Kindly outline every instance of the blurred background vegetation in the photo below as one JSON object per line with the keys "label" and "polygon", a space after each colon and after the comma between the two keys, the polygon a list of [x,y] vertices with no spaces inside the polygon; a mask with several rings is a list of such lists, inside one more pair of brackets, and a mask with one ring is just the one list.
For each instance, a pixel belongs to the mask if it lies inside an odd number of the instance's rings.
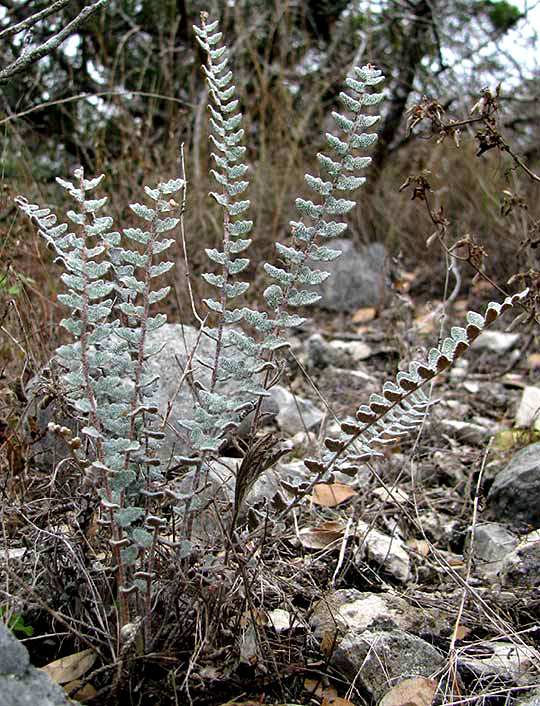
{"label": "blurred background vegetation", "polygon": [[[52,206],[60,216],[65,205],[53,178],[68,175],[81,163],[89,176],[104,172],[116,227],[131,225],[128,203],[142,199],[141,186],[180,175],[180,147],[183,143],[189,188],[185,218],[190,264],[196,274],[207,266],[203,246],[214,247],[221,240],[220,212],[206,196],[212,186],[208,176],[207,99],[200,54],[191,29],[203,9],[219,20],[229,48],[244,117],[252,184],[249,194],[256,226],[251,275],[257,289],[262,259],[273,259],[273,241],[285,238],[296,196],[304,193],[303,173],[316,170],[315,154],[322,146],[344,77],[354,64],[372,63],[383,69],[387,77],[378,144],[366,186],[358,193],[359,207],[351,214],[349,235],[356,243],[383,242],[390,256],[415,273],[416,295],[437,296],[442,290],[446,265],[439,249],[424,246],[434,228],[425,211],[399,186],[411,175],[428,169],[434,208],[443,207],[453,235],[474,234],[490,254],[486,270],[500,283],[524,265],[516,251],[540,218],[537,186],[515,171],[511,159],[494,150],[476,158],[473,128],[464,128],[459,148],[450,140],[440,143],[427,125],[408,131],[408,110],[426,96],[439,102],[449,119],[466,119],[482,88],[500,89],[500,130],[532,169],[539,163],[540,67],[532,61],[538,46],[534,23],[529,12],[504,0],[201,0],[85,0],[0,0],[1,199],[0,204],[0,289],[2,329],[10,334],[3,349],[3,364],[18,348],[45,357],[62,313],[55,300],[60,272],[34,231],[16,212],[11,199],[20,192],[33,202]],[[173,320],[189,322],[191,315],[182,290],[184,268],[179,248],[170,311]],[[68,38],[17,72],[21,58],[52,42],[64,30]],[[508,215],[501,212],[502,190],[510,191],[517,201]],[[96,4],[83,23],[76,24],[80,13]],[[36,23],[30,19],[43,10],[45,16]]]}

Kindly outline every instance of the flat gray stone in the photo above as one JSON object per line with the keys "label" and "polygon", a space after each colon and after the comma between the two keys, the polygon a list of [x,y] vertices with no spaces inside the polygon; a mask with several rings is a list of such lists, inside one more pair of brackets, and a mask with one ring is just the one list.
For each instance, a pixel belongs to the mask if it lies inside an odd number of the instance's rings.
{"label": "flat gray stone", "polygon": [[504,520],[518,527],[525,526],[540,527],[540,443],[534,443],[519,451],[515,454],[506,467],[497,474],[487,497],[487,502],[490,509],[498,519]]}
{"label": "flat gray stone", "polygon": [[325,414],[319,409],[309,400],[294,395],[284,388],[279,386],[274,386],[271,391],[271,399],[278,410],[276,416],[278,427],[290,437],[299,432],[307,429],[309,431],[319,426]]}
{"label": "flat gray stone", "polygon": [[505,556],[501,563],[500,575],[503,586],[510,588],[519,587],[527,587],[531,588],[540,586],[540,531],[531,532],[531,534],[512,551]]}
{"label": "flat gray stone", "polygon": [[29,668],[30,664],[29,656],[25,647],[6,627],[2,621],[0,621],[0,676],[13,675],[21,675]]}
{"label": "flat gray stone", "polygon": [[497,577],[502,565],[502,560],[518,545],[519,541],[518,536],[501,524],[493,522],[483,522],[474,527],[474,533],[473,554],[475,563],[475,567],[480,574],[487,577]]}
{"label": "flat gray stone", "polygon": [[444,656],[434,647],[426,641],[400,630],[380,631],[366,630],[360,633],[350,631],[339,642],[331,658],[331,664],[352,682],[359,683],[377,702],[399,680],[415,676],[431,677],[444,667],[446,661]]}
{"label": "flat gray stone", "polygon": [[540,688],[536,688],[538,689],[533,690],[526,695],[522,695],[520,698],[516,699],[516,706],[540,706]]}

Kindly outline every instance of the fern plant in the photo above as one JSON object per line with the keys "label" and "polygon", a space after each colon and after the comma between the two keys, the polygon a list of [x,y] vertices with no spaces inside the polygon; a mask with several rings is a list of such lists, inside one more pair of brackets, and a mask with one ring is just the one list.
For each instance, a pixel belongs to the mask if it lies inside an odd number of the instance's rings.
{"label": "fern plant", "polygon": [[383,455],[378,449],[394,444],[417,429],[423,422],[433,402],[422,387],[439,374],[453,365],[457,359],[466,353],[470,346],[483,330],[492,324],[507,311],[519,307],[530,309],[534,304],[529,288],[506,298],[502,304],[490,301],[484,315],[471,311],[467,313],[467,327],[452,326],[449,336],[445,337],[440,346],[429,351],[427,361],[411,361],[407,371],[399,372],[394,381],[386,381],[380,394],[371,394],[368,403],[357,408],[354,420],[345,420],[340,424],[341,434],[339,438],[329,438],[324,441],[328,452],[320,459],[307,459],[303,462],[311,470],[321,475],[332,469],[340,470],[348,474],[353,474],[360,470],[360,465],[369,461],[374,457]]}
{"label": "fern plant", "polygon": [[[163,520],[152,513],[152,505],[164,494],[158,487],[163,480],[155,446],[163,436],[156,408],[147,401],[157,380],[147,370],[148,358],[160,352],[158,347],[148,342],[148,333],[161,327],[167,318],[162,314],[150,315],[150,307],[167,296],[169,288],[154,289],[153,282],[172,267],[172,262],[157,262],[157,257],[175,242],[162,236],[177,225],[179,219],[169,214],[177,208],[172,196],[185,186],[181,179],[158,184],[157,188],[144,187],[154,206],[131,204],[132,211],[145,222],[145,228],[125,228],[122,235],[112,230],[112,217],[99,215],[108,198],[90,198],[89,194],[101,183],[103,176],[88,181],[80,168],[74,171],[76,183],[57,179],[77,205],[77,210],[69,210],[66,215],[76,231],[70,233],[68,223],[57,224],[57,218],[49,209],[30,204],[20,196],[17,202],[22,211],[37,223],[40,233],[54,251],[66,271],[61,277],[68,290],[57,298],[72,312],[60,323],[75,339],[73,343],[61,346],[56,351],[56,359],[64,371],[62,378],[66,398],[78,415],[87,421],[80,432],[85,442],[84,454],[79,439],[70,439],[68,443],[81,469],[90,475],[103,509],[103,523],[108,526],[118,588],[119,630],[131,622],[132,594],[137,594],[138,613],[147,617],[146,636],[150,637],[150,600],[155,552]],[[139,250],[121,247],[130,241],[138,243]],[[65,435],[67,430],[56,429]]]}
{"label": "fern plant", "polygon": [[[195,468],[191,493],[183,496],[167,488],[156,447],[163,435],[157,409],[149,402],[157,379],[149,373],[148,358],[159,354],[159,346],[147,338],[165,322],[165,315],[152,313],[152,307],[168,295],[168,287],[156,289],[153,283],[173,266],[160,257],[175,241],[163,235],[175,228],[179,220],[174,195],[186,187],[181,178],[144,188],[153,205],[131,204],[132,211],[143,221],[144,227],[112,231],[112,218],[100,214],[107,199],[89,197],[104,177],[87,180],[81,168],[75,170],[75,183],[57,179],[78,206],[66,214],[75,232],[66,223],[58,224],[54,214],[19,197],[17,206],[34,221],[65,270],[62,279],[68,290],[58,298],[71,312],[61,323],[74,340],[56,350],[67,400],[84,422],[80,438],[67,439],[74,459],[96,489],[109,539],[116,574],[119,644],[135,619],[143,618],[145,647],[151,646],[154,564],[162,530],[169,520],[160,514],[160,503],[165,491],[177,502],[175,510],[184,520],[184,539],[188,539],[204,463],[219,453],[225,438],[248,411],[254,411],[253,429],[258,428],[263,400],[280,377],[279,354],[288,344],[285,331],[306,321],[295,310],[320,298],[312,288],[330,276],[314,266],[341,255],[327,243],[347,229],[343,218],[356,204],[341,194],[356,191],[366,180],[357,174],[371,162],[364,153],[378,138],[368,130],[379,120],[362,112],[382,100],[382,93],[371,92],[384,78],[372,65],[354,69],[340,98],[345,111],[332,113],[339,135],[327,134],[329,154],[317,154],[321,174],[304,176],[315,200],[296,199],[299,220],[291,222],[291,240],[275,244],[280,266],[265,262],[264,269],[271,282],[263,292],[265,311],[237,305],[250,285],[236,278],[250,265],[247,256],[253,222],[243,217],[250,204],[243,196],[248,186],[242,123],[226,52],[216,25],[204,12],[195,35],[209,58],[205,70],[209,89],[213,176],[220,188],[211,194],[223,211],[223,247],[206,250],[207,257],[219,270],[202,275],[218,294],[204,300],[213,322],[201,332],[216,343],[213,358],[198,360],[200,368],[211,372],[208,384],[195,371],[190,381],[196,408],[194,419],[177,420],[179,426],[189,431],[194,454],[177,460]],[[357,410],[355,419],[342,421],[340,438],[326,440],[327,453],[320,459],[305,459],[317,479],[333,467],[351,472],[378,453],[378,448],[408,434],[422,422],[431,403],[421,387],[463,354],[482,329],[514,305],[532,306],[528,289],[500,304],[490,304],[484,316],[469,312],[466,328],[454,327],[440,348],[432,349],[426,363],[414,362]],[[281,454],[270,435],[253,441],[238,469],[231,523],[232,533],[239,509],[253,480]],[[59,427],[55,431],[67,437],[69,432]]]}

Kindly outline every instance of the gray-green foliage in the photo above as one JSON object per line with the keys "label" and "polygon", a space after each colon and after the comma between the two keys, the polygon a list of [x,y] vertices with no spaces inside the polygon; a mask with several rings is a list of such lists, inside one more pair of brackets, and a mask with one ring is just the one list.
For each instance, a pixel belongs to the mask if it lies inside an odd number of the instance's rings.
{"label": "gray-green foliage", "polygon": [[[152,512],[152,501],[160,496],[161,467],[154,448],[162,436],[161,421],[148,399],[157,380],[148,372],[147,359],[160,351],[148,341],[148,334],[163,325],[165,317],[150,308],[168,295],[168,288],[155,288],[155,281],[172,266],[159,257],[174,241],[163,236],[178,224],[177,205],[171,197],[186,185],[179,179],[144,188],[152,205],[137,203],[130,205],[144,226],[114,231],[111,217],[101,214],[107,199],[89,197],[104,178],[86,179],[81,168],[75,170],[75,183],[58,178],[77,206],[66,214],[70,223],[57,224],[55,214],[18,198],[19,207],[33,220],[65,269],[62,279],[67,291],[58,297],[71,313],[60,323],[73,336],[73,342],[59,347],[55,354],[64,372],[62,378],[66,398],[83,421],[84,447],[69,445],[81,468],[91,473],[108,522],[120,594],[121,625],[128,623],[130,603],[125,597],[132,591],[149,594],[152,580],[151,562],[162,520]],[[275,244],[279,265],[264,264],[265,273],[273,281],[264,292],[266,311],[237,304],[250,286],[238,277],[250,265],[246,253],[251,243],[252,220],[244,218],[251,202],[245,197],[248,185],[242,123],[227,55],[215,22],[208,23],[205,16],[195,35],[209,58],[205,68],[210,98],[210,120],[213,166],[211,173],[219,187],[211,195],[223,210],[223,246],[205,251],[217,270],[202,275],[218,294],[203,301],[216,321],[212,328],[204,327],[203,334],[215,340],[215,357],[199,363],[212,371],[208,385],[195,378],[191,383],[197,410],[193,419],[178,420],[179,426],[189,430],[193,450],[192,465],[199,469],[204,459],[218,452],[225,435],[236,426],[247,411],[256,409],[255,425],[261,402],[280,375],[276,355],[288,345],[284,331],[305,321],[291,309],[318,301],[319,296],[311,288],[329,276],[312,265],[333,259],[341,253],[326,246],[327,240],[345,231],[346,223],[336,219],[351,210],[355,202],[339,195],[357,189],[365,179],[356,175],[371,159],[357,154],[374,144],[377,135],[366,132],[378,119],[362,114],[364,107],[376,104],[383,96],[369,91],[384,79],[373,67],[356,68],[340,98],[351,117],[335,112],[333,116],[340,135],[327,134],[329,155],[318,154],[322,177],[306,174],[306,181],[318,201],[297,199],[300,220],[292,222],[290,242]],[[190,499],[180,498],[177,511],[189,518]],[[234,394],[221,392],[225,383]],[[194,494],[200,476],[195,474]]]}
{"label": "gray-green foliage", "polygon": [[[193,447],[204,453],[218,451],[225,432],[235,425],[253,400],[264,397],[279,375],[275,360],[276,353],[288,345],[283,331],[306,321],[290,309],[317,302],[321,296],[310,288],[326,280],[329,274],[309,265],[337,258],[341,252],[321,244],[344,231],[347,224],[332,219],[350,212],[356,202],[339,197],[340,193],[356,190],[366,179],[355,175],[369,164],[370,158],[356,153],[373,145],[377,134],[364,132],[376,123],[379,118],[364,115],[361,110],[379,102],[383,96],[368,90],[383,81],[381,72],[370,67],[356,68],[346,82],[349,92],[340,94],[341,101],[352,117],[336,112],[332,115],[342,136],[326,135],[332,157],[319,153],[318,160],[326,180],[306,174],[306,181],[321,203],[298,198],[296,205],[302,219],[291,223],[291,238],[288,244],[276,243],[277,255],[282,267],[265,262],[264,268],[268,277],[275,281],[263,291],[268,311],[232,306],[232,302],[247,291],[249,284],[235,279],[250,263],[245,253],[252,240],[244,237],[252,230],[252,222],[239,217],[249,208],[249,200],[241,197],[250,185],[246,178],[248,167],[243,162],[245,148],[241,143],[244,134],[225,47],[220,46],[222,37],[217,22],[208,23],[203,15],[201,28],[195,27],[197,38],[209,58],[205,69],[210,97],[210,138],[216,151],[211,154],[216,168],[210,170],[221,189],[210,194],[223,209],[223,250],[206,249],[209,259],[220,267],[220,273],[204,273],[202,277],[219,291],[219,299],[211,298],[204,300],[207,307],[218,316],[216,328],[207,332],[217,342],[214,361],[207,361],[213,371],[210,387],[199,392],[199,407],[194,420],[182,420],[181,425],[190,429]],[[220,395],[219,382],[237,381],[236,395]],[[244,331],[232,327],[244,321]]]}
{"label": "gray-green foliage", "polygon": [[[48,209],[29,204],[22,197],[18,201],[20,208],[37,223],[40,233],[54,251],[65,270],[61,277],[68,291],[57,297],[71,312],[60,324],[72,334],[74,342],[58,347],[56,357],[64,372],[62,379],[66,399],[86,422],[81,432],[90,448],[91,472],[111,527],[112,541],[118,565],[123,566],[119,590],[129,592],[135,587],[143,591],[148,590],[148,581],[134,578],[134,568],[141,569],[147,563],[146,550],[152,545],[155,528],[136,521],[149,517],[154,484],[161,479],[159,459],[155,455],[155,446],[163,436],[156,410],[148,401],[157,380],[147,370],[147,359],[160,351],[148,341],[148,333],[160,327],[167,318],[162,314],[151,315],[151,307],[168,295],[169,287],[155,289],[155,281],[172,267],[171,263],[158,258],[175,240],[163,236],[177,225],[179,219],[172,214],[178,208],[171,196],[184,187],[183,179],[173,180],[145,190],[153,206],[135,203],[130,208],[144,223],[143,228],[126,228],[120,233],[112,230],[113,219],[106,215],[99,215],[108,198],[89,198],[104,177],[87,180],[81,168],[75,171],[75,183],[61,179],[57,180],[75,202],[75,209],[67,212],[68,223],[57,224],[56,216]],[[88,458],[80,457],[83,467],[88,466]]]}
{"label": "gray-green foliage", "polygon": [[[87,180],[81,168],[75,170],[75,183],[57,179],[77,205],[66,214],[70,223],[57,224],[56,215],[19,197],[18,206],[32,219],[64,268],[62,278],[67,290],[58,298],[71,312],[61,323],[74,340],[56,349],[66,398],[83,421],[85,445],[69,443],[81,471],[90,473],[101,502],[116,568],[120,628],[129,625],[132,602],[128,595],[136,593],[138,612],[145,617],[145,637],[151,638],[151,594],[154,556],[164,522],[153,504],[162,497],[163,471],[155,451],[162,436],[162,420],[149,400],[157,380],[149,373],[148,360],[160,350],[147,336],[165,323],[165,316],[151,309],[168,295],[169,287],[157,288],[155,282],[173,266],[161,256],[175,241],[164,236],[179,223],[178,206],[172,196],[186,187],[181,178],[144,188],[150,204],[134,203],[130,208],[141,221],[141,227],[112,231],[113,219],[101,213],[107,198],[89,198],[104,177]],[[213,319],[212,328],[204,325],[203,334],[215,340],[214,357],[196,361],[212,374],[204,385],[194,371],[190,384],[196,407],[194,419],[177,420],[179,427],[189,431],[194,455],[180,460],[196,467],[192,496],[179,496],[169,489],[188,530],[202,464],[219,450],[226,434],[237,426],[246,411],[255,410],[255,427],[261,402],[280,376],[279,353],[288,345],[285,331],[306,321],[294,309],[317,302],[319,296],[312,288],[329,277],[316,266],[341,255],[327,243],[346,229],[344,217],[356,203],[343,195],[357,190],[366,180],[357,174],[371,162],[363,152],[374,144],[378,136],[368,131],[379,118],[363,114],[365,108],[377,104],[384,96],[371,90],[383,81],[382,73],[370,66],[355,69],[346,80],[348,92],[339,94],[345,111],[332,113],[339,134],[327,134],[328,154],[317,154],[321,174],[304,176],[315,199],[296,199],[299,220],[292,221],[289,241],[275,244],[278,264],[263,264],[270,283],[265,290],[261,310],[240,304],[249,284],[237,278],[250,265],[247,256],[253,223],[244,216],[251,202],[245,197],[248,185],[242,122],[227,56],[216,22],[208,23],[203,16],[201,28],[195,28],[197,39],[206,52],[213,167],[211,172],[219,188],[211,194],[223,211],[223,247],[205,250],[216,270],[202,276],[217,292],[204,301]],[[415,362],[357,410],[356,419],[342,422],[342,437],[325,441],[329,452],[320,460],[307,460],[305,464],[320,476],[333,467],[351,471],[377,453],[377,448],[413,431],[421,423],[431,402],[421,389],[423,384],[455,361],[482,330],[508,308],[525,301],[526,293],[507,299],[503,305],[490,304],[485,317],[469,312],[467,328],[454,328],[439,349],[432,350],[426,363]],[[189,535],[182,542],[177,559],[189,552]],[[239,498],[245,495],[246,485],[236,489]],[[70,431],[56,426],[64,436]]]}

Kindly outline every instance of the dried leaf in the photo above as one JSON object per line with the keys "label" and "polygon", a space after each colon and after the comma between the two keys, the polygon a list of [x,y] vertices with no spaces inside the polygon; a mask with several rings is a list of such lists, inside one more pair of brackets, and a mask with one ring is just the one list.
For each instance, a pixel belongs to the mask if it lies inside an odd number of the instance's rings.
{"label": "dried leaf", "polygon": [[305,690],[318,697],[322,697],[324,689],[323,684],[321,679],[306,678],[303,685]]}
{"label": "dried leaf", "polygon": [[341,697],[337,696],[331,699],[324,697],[321,706],[356,706],[349,700]]}
{"label": "dried leaf", "polygon": [[316,484],[313,489],[312,499],[313,503],[326,507],[334,507],[359,494],[348,485],[341,483],[336,483],[330,484],[322,483],[320,484]]}
{"label": "dried leaf", "polygon": [[334,686],[329,684],[323,689],[322,694],[322,702],[321,706],[329,706],[334,703],[336,698],[338,698],[337,691]]}
{"label": "dried leaf", "polygon": [[317,694],[318,697],[322,696],[321,706],[355,706],[352,702],[348,700],[338,696],[336,688],[333,685],[329,684]]}
{"label": "dried leaf", "polygon": [[310,549],[323,549],[334,543],[342,539],[344,534],[345,528],[340,522],[328,522],[318,527],[310,527],[302,528],[299,533],[300,540],[303,546]]}
{"label": "dried leaf", "polygon": [[65,691],[72,700],[83,702],[87,702],[97,697],[97,690],[92,685],[88,683],[81,687],[82,681],[78,679],[70,682],[63,687]]}
{"label": "dried leaf", "polygon": [[406,503],[410,500],[410,496],[404,491],[399,488],[394,488],[390,490],[382,486],[375,488],[372,494],[378,497],[382,502],[394,504]]}
{"label": "dried leaf", "polygon": [[532,353],[527,356],[527,366],[530,368],[536,368],[540,367],[540,353]]}
{"label": "dried leaf", "polygon": [[80,678],[90,669],[96,660],[97,655],[91,648],[83,651],[61,658],[48,664],[41,668],[44,671],[50,676],[52,680],[59,684],[64,684]]}
{"label": "dried leaf", "polygon": [[373,307],[365,307],[357,309],[353,317],[353,323],[366,323],[374,319],[376,315],[376,309]]}
{"label": "dried leaf", "polygon": [[320,652],[330,659],[335,649],[336,645],[336,631],[326,630],[325,631],[322,638],[320,644]]}
{"label": "dried leaf", "polygon": [[470,633],[470,629],[463,625],[458,625],[458,626],[455,632],[456,638],[458,640],[463,640]]}
{"label": "dried leaf", "polygon": [[429,555],[430,549],[430,545],[428,541],[411,538],[406,543],[409,548],[421,556],[425,557]]}
{"label": "dried leaf", "polygon": [[390,689],[381,699],[378,706],[431,706],[437,689],[437,684],[434,680],[419,676],[403,680]]}

